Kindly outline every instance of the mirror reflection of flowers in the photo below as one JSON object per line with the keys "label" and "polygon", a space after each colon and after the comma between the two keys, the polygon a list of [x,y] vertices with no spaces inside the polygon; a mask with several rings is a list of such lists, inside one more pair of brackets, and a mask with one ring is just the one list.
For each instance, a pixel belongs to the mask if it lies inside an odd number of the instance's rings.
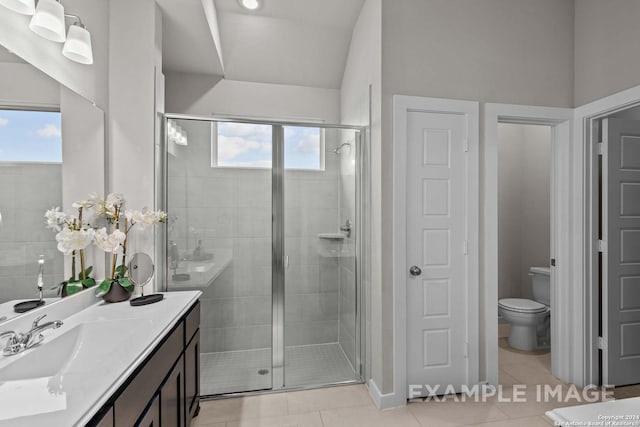
{"label": "mirror reflection of flowers", "polygon": [[[59,294],[63,296],[74,294],[81,290],[95,285],[95,279],[90,276],[93,269],[93,266],[86,267],[85,249],[94,242],[95,229],[87,222],[83,221],[83,214],[86,218],[87,211],[95,206],[95,198],[73,202],[72,207],[77,211],[77,215],[71,215],[61,211],[59,206],[46,211],[45,216],[47,228],[57,231],[56,238],[58,250],[65,255],[71,255],[71,278],[53,287],[58,289]],[[77,275],[77,264],[78,257],[80,262],[80,271]]]}
{"label": "mirror reflection of flowers", "polygon": [[[139,225],[139,227],[144,228],[166,222],[168,217],[164,211],[153,211],[147,208],[140,210],[125,210],[126,201],[121,193],[113,193],[108,195],[106,199],[96,199],[96,207],[99,214],[105,217],[112,226],[111,234],[105,227],[96,230],[94,234],[94,242],[96,246],[105,252],[111,254],[110,276],[99,284],[98,297],[107,294],[115,283],[130,292],[133,291],[134,286],[127,274],[126,260],[127,252],[128,235],[134,226]],[[118,254],[121,250],[121,261],[118,265]]]}

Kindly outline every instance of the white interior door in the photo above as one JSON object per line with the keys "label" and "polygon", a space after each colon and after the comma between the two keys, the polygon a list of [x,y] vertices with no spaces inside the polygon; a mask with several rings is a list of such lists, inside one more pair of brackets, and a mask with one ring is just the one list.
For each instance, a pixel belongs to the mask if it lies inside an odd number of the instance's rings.
{"label": "white interior door", "polygon": [[458,390],[469,381],[469,367],[467,362],[468,342],[467,326],[469,311],[467,249],[467,184],[468,180],[467,139],[467,116],[462,114],[415,112],[407,113],[407,256],[406,277],[407,312],[407,384],[441,385],[441,391],[450,384]]}
{"label": "white interior door", "polygon": [[605,250],[603,256],[602,312],[603,326],[603,382],[607,385],[623,385],[640,383],[640,121],[625,120],[609,118],[602,121],[603,155],[603,199],[602,203],[603,239],[605,243]]}

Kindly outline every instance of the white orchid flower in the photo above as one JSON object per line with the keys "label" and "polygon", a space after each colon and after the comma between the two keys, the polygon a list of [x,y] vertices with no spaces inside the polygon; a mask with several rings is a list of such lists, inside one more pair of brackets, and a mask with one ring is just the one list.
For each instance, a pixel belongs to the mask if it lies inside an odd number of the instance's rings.
{"label": "white orchid flower", "polygon": [[105,200],[105,205],[107,209],[111,210],[122,207],[124,205],[125,201],[123,194],[119,193],[112,193],[107,196],[106,202]]}
{"label": "white orchid flower", "polygon": [[167,220],[167,214],[162,211],[153,211],[146,207],[141,211],[137,211],[127,210],[124,215],[131,224],[139,224],[143,228],[154,225],[158,224]]}
{"label": "white orchid flower", "polygon": [[56,236],[56,239],[58,243],[57,249],[66,255],[70,254],[75,250],[80,250],[84,249],[92,243],[94,239],[95,231],[92,229],[72,230],[64,227]]}
{"label": "white orchid flower", "polygon": [[125,212],[125,216],[131,225],[142,222],[144,220],[142,212],[137,210],[126,210]]}
{"label": "white orchid flower", "polygon": [[108,234],[106,228],[101,228],[95,232],[95,238],[94,240],[97,247],[104,251],[109,253],[113,253],[117,252],[119,248],[123,245],[126,239],[126,234],[119,230],[114,230],[112,234]]}
{"label": "white orchid flower", "polygon": [[47,210],[44,216],[46,220],[46,224],[47,228],[57,230],[55,231],[60,231],[67,220],[67,215],[63,212],[60,211],[60,207],[57,207]]}
{"label": "white orchid flower", "polygon": [[81,200],[72,203],[72,207],[75,209],[79,209],[81,208],[86,209],[90,208],[94,206],[94,204],[92,200]]}

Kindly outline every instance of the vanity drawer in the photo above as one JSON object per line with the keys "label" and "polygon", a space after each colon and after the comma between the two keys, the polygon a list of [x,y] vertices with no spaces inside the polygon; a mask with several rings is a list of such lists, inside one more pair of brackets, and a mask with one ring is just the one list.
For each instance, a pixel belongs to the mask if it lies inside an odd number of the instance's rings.
{"label": "vanity drawer", "polygon": [[190,341],[193,336],[199,328],[200,324],[200,302],[198,301],[187,315],[185,319],[185,347]]}
{"label": "vanity drawer", "polygon": [[182,354],[184,347],[184,328],[182,320],[174,329],[169,336],[144,364],[142,368],[116,400],[114,406],[115,426],[133,426],[156,393],[164,379],[164,375],[160,376],[159,373],[168,373],[176,361]]}

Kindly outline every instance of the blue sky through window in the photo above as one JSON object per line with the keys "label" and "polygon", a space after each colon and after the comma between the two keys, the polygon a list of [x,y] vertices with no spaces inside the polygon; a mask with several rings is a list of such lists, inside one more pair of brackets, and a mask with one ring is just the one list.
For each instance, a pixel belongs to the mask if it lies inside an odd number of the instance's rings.
{"label": "blue sky through window", "polygon": [[0,110],[0,162],[47,162],[62,163],[61,113],[53,112],[18,110]]}
{"label": "blue sky through window", "polygon": [[[218,122],[217,127],[217,166],[234,167],[245,167],[268,168],[272,167],[272,130],[270,125],[224,122]],[[318,170],[322,169],[321,160],[321,132],[320,128],[285,126],[284,131],[285,169],[299,169]]]}

